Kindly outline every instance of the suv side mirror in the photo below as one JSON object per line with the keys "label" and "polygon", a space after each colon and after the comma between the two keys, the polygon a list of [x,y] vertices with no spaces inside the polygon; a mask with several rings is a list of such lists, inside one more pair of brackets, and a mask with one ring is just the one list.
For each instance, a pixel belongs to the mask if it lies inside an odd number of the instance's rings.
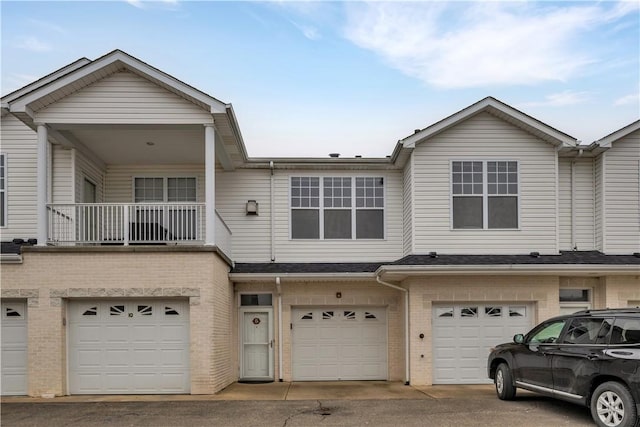
{"label": "suv side mirror", "polygon": [[524,335],[522,334],[515,334],[513,338],[514,343],[520,344],[524,343]]}

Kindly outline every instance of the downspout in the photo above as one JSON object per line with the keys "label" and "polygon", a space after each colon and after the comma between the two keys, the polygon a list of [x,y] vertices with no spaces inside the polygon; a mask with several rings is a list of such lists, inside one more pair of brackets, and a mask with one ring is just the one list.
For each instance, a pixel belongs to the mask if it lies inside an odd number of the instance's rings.
{"label": "downspout", "polygon": [[[275,166],[273,161],[270,161],[270,235],[271,243],[270,241],[271,251],[271,262],[275,262],[275,224],[275,206],[274,185],[275,187],[274,178],[274,168]],[[279,277],[277,280],[279,284]]]}
{"label": "downspout", "polygon": [[576,159],[580,158],[583,154],[583,149],[579,149],[577,157],[571,161],[571,208],[571,244],[572,250],[577,251],[576,221],[576,163]]}
{"label": "downspout", "polygon": [[280,277],[276,277],[275,280],[276,287],[278,300],[278,348],[279,378],[279,382],[283,382],[283,360],[282,356],[283,352],[283,341],[282,302],[281,282]]}
{"label": "downspout", "polygon": [[405,323],[404,327],[405,331],[405,385],[410,385],[410,367],[409,360],[410,362],[409,353],[410,348],[409,343],[409,294],[408,289],[383,281],[380,277],[379,271],[376,275],[376,280],[379,284],[404,292],[405,298],[404,297],[405,303],[404,311],[405,317]]}

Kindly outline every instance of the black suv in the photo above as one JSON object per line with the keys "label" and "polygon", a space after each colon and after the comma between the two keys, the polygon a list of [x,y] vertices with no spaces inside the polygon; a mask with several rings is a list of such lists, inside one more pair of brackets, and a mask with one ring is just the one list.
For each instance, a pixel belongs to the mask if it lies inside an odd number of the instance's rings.
{"label": "black suv", "polygon": [[514,336],[513,343],[501,344],[491,351],[488,360],[488,375],[494,382],[498,397],[503,400],[514,399],[517,387],[590,407],[592,416],[597,425],[604,427],[628,427],[640,425],[640,316],[640,308],[589,310],[550,319],[537,326],[525,335],[519,334]]}

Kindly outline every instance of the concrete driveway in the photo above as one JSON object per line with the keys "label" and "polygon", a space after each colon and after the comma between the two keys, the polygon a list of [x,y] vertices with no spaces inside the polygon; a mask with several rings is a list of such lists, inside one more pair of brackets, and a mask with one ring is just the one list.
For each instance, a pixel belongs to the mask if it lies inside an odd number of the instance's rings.
{"label": "concrete driveway", "polygon": [[2,425],[13,426],[275,426],[291,427],[299,426],[502,426],[519,424],[525,426],[593,426],[588,409],[520,391],[515,402],[503,402],[496,398],[492,386],[444,386],[414,387],[392,382],[325,382],[311,383],[233,384],[215,396],[172,395],[168,396],[69,396],[50,399],[18,398],[3,398],[0,410]]}

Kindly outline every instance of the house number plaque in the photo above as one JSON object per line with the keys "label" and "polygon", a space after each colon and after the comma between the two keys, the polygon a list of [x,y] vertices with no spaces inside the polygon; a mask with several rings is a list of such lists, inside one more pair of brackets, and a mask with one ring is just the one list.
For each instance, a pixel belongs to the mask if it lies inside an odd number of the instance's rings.
{"label": "house number plaque", "polygon": [[255,319],[254,317],[252,321],[254,325],[257,325],[261,323],[261,320],[260,319],[256,317]]}

